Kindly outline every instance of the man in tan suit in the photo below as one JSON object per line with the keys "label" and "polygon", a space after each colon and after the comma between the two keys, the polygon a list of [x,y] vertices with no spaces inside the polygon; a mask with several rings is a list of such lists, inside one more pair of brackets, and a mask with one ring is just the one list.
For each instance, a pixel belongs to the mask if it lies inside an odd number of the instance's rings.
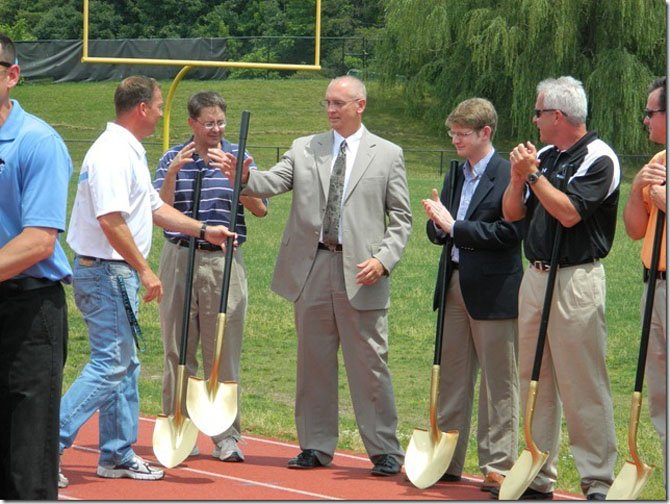
{"label": "man in tan suit", "polygon": [[[331,80],[323,103],[333,130],[297,139],[276,165],[268,171],[247,171],[248,159],[243,174],[244,194],[269,197],[293,190],[292,206],[282,240],[272,283],[272,291],[293,302],[298,340],[297,384],[295,418],[302,453],[287,462],[290,468],[309,469],[330,463],[338,441],[338,374],[337,351],[341,343],[355,413],[360,434],[374,467],[372,473],[381,477],[398,473],[404,456],[396,435],[397,417],[390,374],[387,366],[388,338],[389,275],[399,260],[411,232],[411,210],[401,148],[369,132],[361,123],[366,104],[365,85],[356,77],[346,76]],[[234,177],[234,158],[229,155],[219,161],[220,168],[230,178]]]}

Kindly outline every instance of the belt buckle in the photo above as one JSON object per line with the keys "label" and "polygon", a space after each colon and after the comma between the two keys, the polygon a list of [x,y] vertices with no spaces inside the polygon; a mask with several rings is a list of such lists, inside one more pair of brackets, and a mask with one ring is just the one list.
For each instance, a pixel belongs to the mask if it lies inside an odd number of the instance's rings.
{"label": "belt buckle", "polygon": [[89,267],[93,265],[96,262],[92,259],[88,259],[81,257],[79,257],[78,260],[80,265],[85,267]]}
{"label": "belt buckle", "polygon": [[533,261],[533,266],[538,270],[545,272],[549,272],[550,270],[550,265],[542,261]]}

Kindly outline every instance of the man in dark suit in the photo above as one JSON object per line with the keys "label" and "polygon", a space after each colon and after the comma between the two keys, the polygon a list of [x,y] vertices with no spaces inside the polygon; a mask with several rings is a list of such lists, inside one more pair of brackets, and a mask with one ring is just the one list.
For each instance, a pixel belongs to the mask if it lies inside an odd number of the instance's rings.
{"label": "man in dark suit", "polygon": [[[492,104],[485,99],[473,98],[460,103],[447,118],[446,123],[456,151],[465,160],[454,173],[455,190],[450,209],[445,207],[450,180],[446,176],[440,200],[434,188],[432,198],[422,201],[428,217],[427,233],[431,242],[442,246],[449,240],[453,241],[450,256],[446,258],[448,287],[443,337],[438,418],[441,431],[458,430],[460,434],[454,457],[442,480],[458,482],[463,468],[468,441],[475,383],[478,369],[481,368],[477,437],[480,469],[486,477],[481,487],[484,492],[499,487],[507,470],[511,468],[517,455],[518,403],[517,338],[518,290],[523,272],[520,253],[521,230],[519,226],[502,220],[502,197],[510,177],[510,163],[497,154],[492,144],[497,122],[497,114]],[[434,308],[438,305],[442,288],[440,270],[435,293]]]}
{"label": "man in dark suit", "polygon": [[[291,469],[309,469],[330,463],[338,441],[338,348],[341,344],[355,414],[363,443],[374,466],[372,473],[381,477],[397,474],[405,457],[396,435],[397,416],[390,373],[387,365],[388,339],[389,275],[400,259],[411,230],[411,213],[402,148],[369,132],[361,122],[367,99],[364,83],[353,76],[343,76],[330,81],[323,103],[332,129],[326,132],[296,139],[291,148],[274,167],[267,171],[247,171],[248,159],[241,179],[246,186],[244,194],[265,198],[292,191],[292,205],[282,240],[272,282],[273,291],[294,303],[298,350],[295,418],[301,453],[287,463]],[[218,164],[229,179],[234,177],[234,158],[227,156]]]}

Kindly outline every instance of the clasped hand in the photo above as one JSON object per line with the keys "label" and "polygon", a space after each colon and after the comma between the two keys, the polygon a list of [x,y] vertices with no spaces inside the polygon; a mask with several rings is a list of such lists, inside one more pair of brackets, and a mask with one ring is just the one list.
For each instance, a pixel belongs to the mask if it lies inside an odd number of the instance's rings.
{"label": "clasped hand", "polygon": [[437,189],[433,188],[431,198],[422,200],[422,204],[429,219],[432,221],[447,234],[451,234],[452,227],[454,222],[454,218],[446,207],[442,203],[439,198]]}
{"label": "clasped hand", "polygon": [[525,144],[519,144],[510,152],[511,174],[512,183],[522,184],[527,180],[527,176],[537,171],[539,167],[540,162],[537,158],[537,148],[529,141]]}

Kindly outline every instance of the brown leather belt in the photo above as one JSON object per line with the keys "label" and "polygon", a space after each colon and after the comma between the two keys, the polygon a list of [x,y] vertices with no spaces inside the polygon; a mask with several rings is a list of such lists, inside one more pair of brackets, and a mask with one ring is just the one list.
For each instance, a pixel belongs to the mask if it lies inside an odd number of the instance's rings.
{"label": "brown leather belt", "polygon": [[[541,261],[531,261],[530,266],[540,271],[546,272],[550,271],[551,267],[549,262],[545,261]],[[599,262],[599,258],[591,258],[589,259],[575,263],[559,263],[558,268],[563,268]]]}

